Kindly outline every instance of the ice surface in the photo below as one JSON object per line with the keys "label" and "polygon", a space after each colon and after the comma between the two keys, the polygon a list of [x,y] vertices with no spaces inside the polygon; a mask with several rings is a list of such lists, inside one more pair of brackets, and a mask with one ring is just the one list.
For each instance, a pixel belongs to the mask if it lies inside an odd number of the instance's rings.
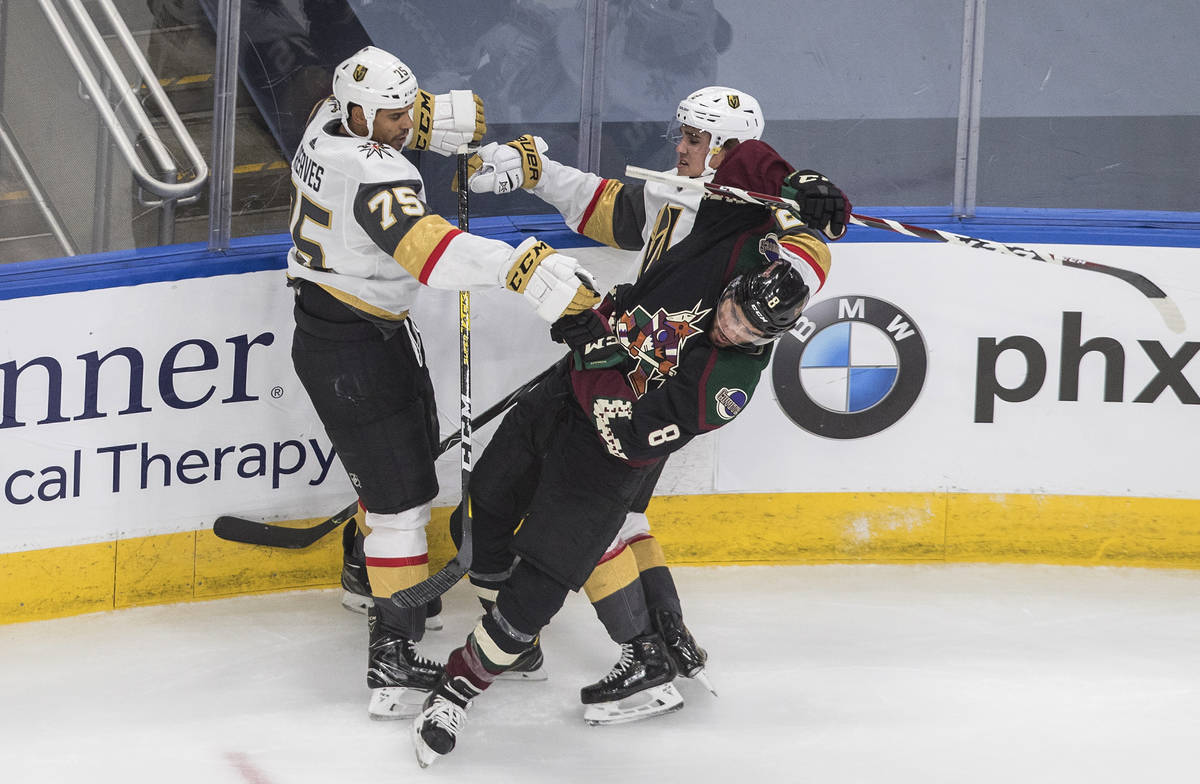
{"label": "ice surface", "polygon": [[[542,683],[497,683],[477,701],[457,751],[424,772],[415,763],[405,722],[373,722],[366,717],[365,619],[341,609],[337,591],[302,592],[130,610],[0,628],[0,782],[181,782],[273,784],[308,782],[723,782],[1089,782],[1194,780],[1200,709],[1200,572],[986,565],[676,568],[688,624],[711,655],[709,671],[719,699],[689,680],[678,684],[687,704],[679,713],[627,725],[589,728],[580,720],[579,687],[604,675],[618,655],[584,598],[574,595],[543,637],[551,679]],[[441,657],[462,641],[478,612],[465,584],[447,595],[446,630],[427,634],[424,651]]]}

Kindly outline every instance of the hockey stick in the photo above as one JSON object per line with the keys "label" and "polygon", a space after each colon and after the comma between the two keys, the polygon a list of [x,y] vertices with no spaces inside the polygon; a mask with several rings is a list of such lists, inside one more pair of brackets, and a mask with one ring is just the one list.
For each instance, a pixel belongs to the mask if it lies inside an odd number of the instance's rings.
{"label": "hockey stick", "polygon": [[[1027,259],[1110,275],[1130,284],[1151,301],[1170,330],[1181,334],[1185,328],[1185,320],[1177,305],[1165,292],[1146,277],[1133,271],[1066,256],[1060,256],[1026,247],[1006,244],[859,214],[851,214],[848,219],[855,225],[886,230],[910,236],[944,242],[976,249],[994,251]],[[799,205],[790,199],[745,190],[632,166],[626,166],[626,176],[707,192],[718,196],[761,205],[782,208],[799,217]]]}
{"label": "hockey stick", "polygon": [[360,502],[356,499],[346,507],[317,525],[305,528],[294,528],[254,521],[236,516],[226,515],[218,517],[213,524],[213,532],[217,537],[225,540],[248,544],[290,549],[300,549],[307,548],[324,536],[352,518],[357,511]]}
{"label": "hockey stick", "polygon": [[[315,526],[304,528],[295,528],[255,521],[231,515],[219,516],[213,524],[214,535],[225,540],[248,544],[289,549],[302,549],[309,546],[353,517],[358,509],[357,498],[345,508]],[[556,366],[552,365],[510,393],[504,398],[473,419],[471,425],[473,429],[485,426],[513,405],[516,400],[546,378]],[[438,447],[438,455],[444,454],[463,439],[461,431],[457,431],[442,440]]]}
{"label": "hockey stick", "polygon": [[[470,347],[470,292],[464,289],[459,291],[459,327],[460,405],[461,420],[460,433],[462,530],[458,551],[450,561],[436,573],[417,584],[393,593],[391,598],[394,603],[405,608],[421,607],[445,593],[465,576],[470,566],[472,554],[470,480],[472,465]],[[460,148],[457,157],[458,179],[460,186],[458,190],[458,229],[469,233],[468,161],[470,150]]]}

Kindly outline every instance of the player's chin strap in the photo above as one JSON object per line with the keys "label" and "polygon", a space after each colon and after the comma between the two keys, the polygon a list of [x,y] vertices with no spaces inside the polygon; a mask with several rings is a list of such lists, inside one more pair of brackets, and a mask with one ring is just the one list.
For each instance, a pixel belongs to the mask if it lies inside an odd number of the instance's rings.
{"label": "player's chin strap", "polygon": [[[891,231],[913,237],[938,241],[1062,266],[1105,274],[1123,280],[1152,301],[1169,330],[1181,334],[1187,327],[1184,318],[1177,305],[1165,292],[1146,277],[1133,271],[1066,256],[1060,256],[1031,248],[997,242],[860,214],[850,214],[847,219],[854,225]],[[749,203],[786,210],[802,220],[799,206],[795,201],[775,195],[765,194],[633,166],[626,166],[626,176],[706,192],[719,198],[733,199]]]}

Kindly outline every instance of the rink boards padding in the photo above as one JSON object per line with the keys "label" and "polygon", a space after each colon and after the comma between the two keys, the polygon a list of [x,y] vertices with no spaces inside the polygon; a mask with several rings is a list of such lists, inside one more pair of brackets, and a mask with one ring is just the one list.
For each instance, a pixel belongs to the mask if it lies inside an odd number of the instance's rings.
{"label": "rink boards padding", "polygon": [[[1066,216],[1037,226],[935,221],[921,211],[873,208],[876,214],[1009,242],[1023,242],[1144,274],[1173,296],[1190,325],[1182,335],[1168,331],[1147,299],[1118,279],[979,251],[913,241],[858,227],[834,249],[834,270],[798,329],[782,341],[749,406],[730,426],[690,444],[668,464],[648,516],[672,563],[705,564],[939,561],[1002,561],[1200,568],[1200,511],[1190,445],[1200,404],[1200,233],[1157,217],[1144,228],[1109,226],[1082,233]],[[213,519],[226,513],[267,521],[316,521],[346,506],[354,494],[290,366],[291,300],[281,274],[285,237],[247,239],[224,255],[189,247],[4,266],[0,326],[10,338],[0,368],[0,623],[254,592],[334,586],[339,558],[336,534],[305,551],[276,551],[221,542],[210,533]],[[474,410],[482,411],[552,363],[562,352],[518,297],[496,290],[472,297]],[[436,386],[443,436],[455,429],[457,416],[456,293],[423,290],[412,312],[422,331]],[[603,289],[630,274],[635,256],[587,245],[535,215],[481,227],[512,242],[530,227],[595,271]],[[449,558],[444,511],[458,499],[458,462],[453,452],[439,461],[440,493],[430,536],[433,562]],[[495,424],[475,433],[485,444]]]}
{"label": "rink boards padding", "polygon": [[[646,511],[670,565],[980,562],[1171,568],[1200,568],[1200,500],[1069,496],[889,493],[765,494],[659,496]],[[208,529],[74,546],[0,554],[0,624],[147,605],[193,601],[259,593],[338,587],[341,564],[340,535],[330,534],[306,550],[285,550],[243,545],[219,540]],[[431,564],[441,565],[454,554],[447,530],[450,507],[435,509],[429,531]]]}

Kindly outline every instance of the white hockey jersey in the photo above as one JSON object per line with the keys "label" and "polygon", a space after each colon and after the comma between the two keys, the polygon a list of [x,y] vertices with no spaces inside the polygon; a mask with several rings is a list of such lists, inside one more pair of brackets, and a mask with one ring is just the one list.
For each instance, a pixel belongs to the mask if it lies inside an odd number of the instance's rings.
{"label": "white hockey jersey", "polygon": [[314,112],[292,163],[292,180],[295,190],[289,224],[294,245],[288,255],[287,276],[315,282],[347,305],[371,317],[394,321],[405,317],[420,284],[449,289],[472,289],[498,286],[511,263],[512,247],[503,242],[461,232],[440,216],[430,213],[425,201],[423,181],[416,167],[395,149],[380,142],[338,134],[339,118],[331,98]]}
{"label": "white hockey jersey", "polygon": [[618,180],[608,180],[543,157],[544,172],[531,192],[556,208],[572,230],[606,245],[627,250],[644,250],[640,257],[639,274],[651,263],[691,232],[702,194],[698,191],[652,182],[623,183]]}

